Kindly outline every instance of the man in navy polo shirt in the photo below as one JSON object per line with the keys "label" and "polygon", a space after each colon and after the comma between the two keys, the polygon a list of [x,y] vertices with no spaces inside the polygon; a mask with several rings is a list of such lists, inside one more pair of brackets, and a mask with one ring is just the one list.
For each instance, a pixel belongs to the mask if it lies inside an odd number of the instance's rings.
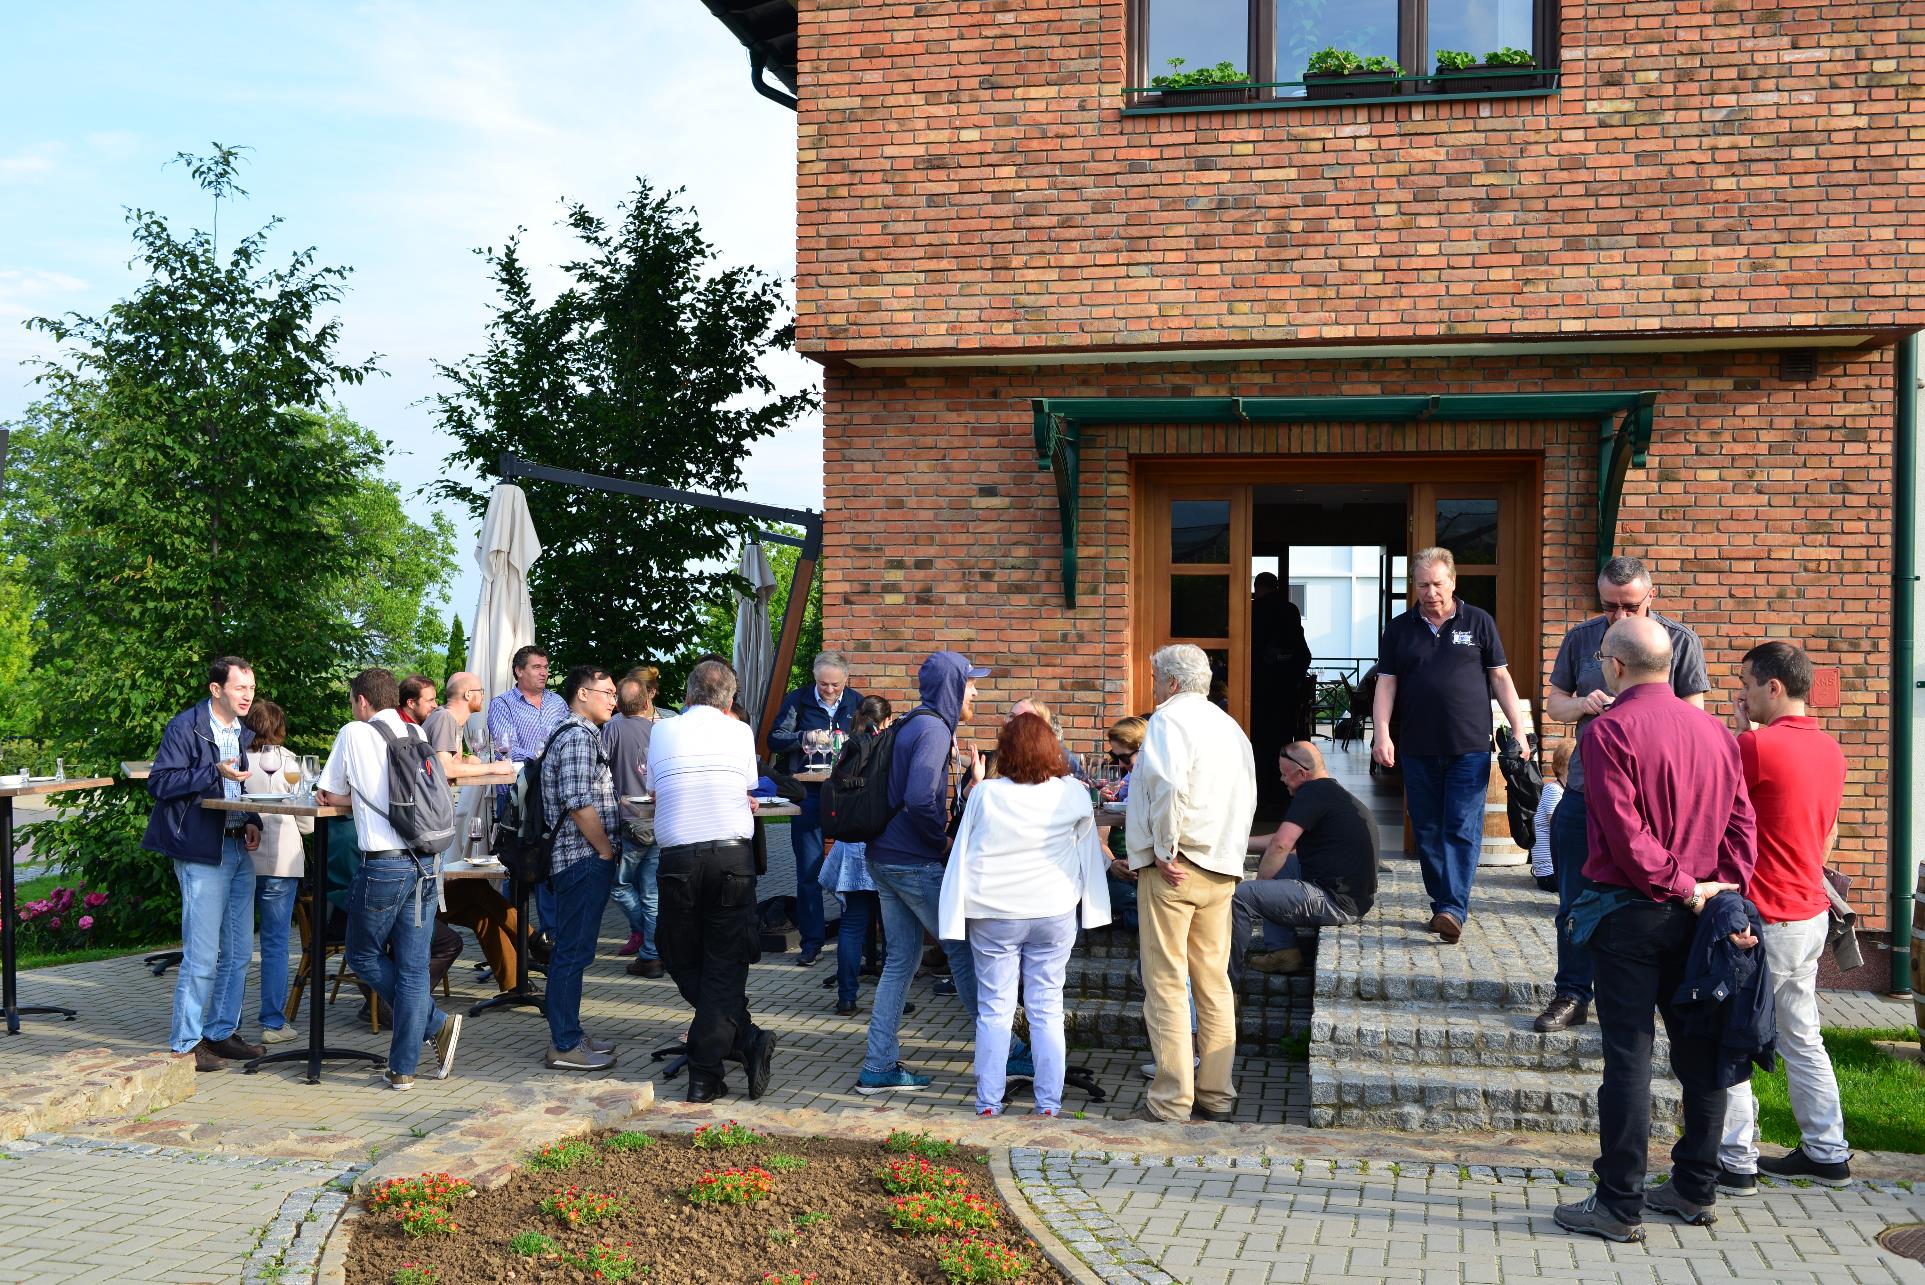
{"label": "man in navy polo shirt", "polygon": [[[1455,600],[1455,558],[1446,548],[1421,549],[1410,560],[1410,582],[1416,606],[1393,619],[1384,635],[1373,707],[1373,758],[1382,767],[1402,766],[1407,808],[1418,846],[1418,856],[1433,913],[1428,926],[1446,945],[1459,941],[1482,844],[1483,817],[1491,761],[1492,729],[1489,705],[1494,694],[1511,728],[1523,727],[1516,693],[1493,618],[1480,608]],[[1393,741],[1393,719],[1401,740]]]}

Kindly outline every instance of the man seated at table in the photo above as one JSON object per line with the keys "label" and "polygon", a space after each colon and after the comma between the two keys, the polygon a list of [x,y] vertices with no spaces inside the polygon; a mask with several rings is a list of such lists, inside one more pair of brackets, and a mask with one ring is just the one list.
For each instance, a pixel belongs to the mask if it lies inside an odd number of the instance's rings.
{"label": "man seated at table", "polygon": [[399,685],[399,701],[398,712],[404,722],[423,726],[438,707],[436,685],[427,676],[416,673],[401,681]]}
{"label": "man seated at table", "polygon": [[347,966],[393,1011],[394,1023],[384,1080],[395,1091],[411,1090],[424,1039],[434,1040],[436,1078],[446,1078],[453,1066],[462,1018],[442,1012],[433,1004],[428,976],[434,917],[437,858],[414,856],[388,819],[390,793],[387,741],[372,724],[378,722],[397,738],[421,735],[400,717],[398,684],[390,670],[374,668],[358,673],[349,687],[354,721],[340,728],[320,778],[316,797],[326,806],[351,805],[361,860],[348,896]]}
{"label": "man seated at table", "polygon": [[140,846],[169,858],[182,893],[182,957],[174,993],[170,1048],[177,1057],[194,1056],[196,1072],[221,1070],[227,1058],[254,1058],[266,1052],[263,1046],[249,1044],[238,1035],[247,970],[252,956],[255,875],[250,852],[259,845],[259,817],[201,807],[203,799],[239,799],[247,773],[246,752],[255,735],[241,721],[253,704],[256,682],[251,664],[238,657],[222,656],[208,670],[208,698],[175,716],[165,729],[146,784],[154,805]]}
{"label": "man seated at table", "polygon": [[[500,991],[513,989],[519,976],[516,943],[518,920],[515,909],[495,886],[482,879],[464,879],[443,882],[444,919],[473,932]],[[422,731],[446,769],[466,760],[464,735],[471,719],[485,707],[485,692],[478,675],[462,670],[447,678],[446,703],[431,710],[422,722]]]}
{"label": "man seated at table", "polygon": [[1327,773],[1319,749],[1309,741],[1286,742],[1279,753],[1278,771],[1291,800],[1279,831],[1250,840],[1250,851],[1264,853],[1255,879],[1242,882],[1233,894],[1230,975],[1233,983],[1240,978],[1253,925],[1263,924],[1264,951],[1252,954],[1246,963],[1260,972],[1288,974],[1304,971],[1305,963],[1296,930],[1353,922],[1372,907],[1377,889],[1378,829],[1366,806]]}

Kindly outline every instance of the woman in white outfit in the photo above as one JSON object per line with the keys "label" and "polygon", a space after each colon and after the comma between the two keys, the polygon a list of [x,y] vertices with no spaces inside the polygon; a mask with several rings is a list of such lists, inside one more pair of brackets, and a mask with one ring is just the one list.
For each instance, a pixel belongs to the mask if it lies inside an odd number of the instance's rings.
{"label": "woman in white outfit", "polygon": [[[261,946],[259,1014],[263,1043],[286,1043],[299,1035],[286,1021],[283,1010],[290,993],[288,961],[291,923],[304,865],[304,836],[312,832],[313,820],[280,815],[263,815],[259,846],[251,854],[256,876],[256,896]],[[248,757],[249,774],[243,788],[252,793],[283,793],[292,789],[291,775],[298,779],[299,759],[286,748],[286,724],[283,711],[274,701],[256,700],[245,719],[256,736]]]}
{"label": "woman in white outfit", "polygon": [[945,871],[940,902],[941,936],[948,940],[967,940],[976,969],[978,994],[976,1045],[977,1113],[986,1116],[1001,1114],[1012,1025],[1020,980],[1035,1067],[1034,1092],[1037,1114],[1059,1114],[1066,1061],[1062,997],[1066,966],[1079,927],[1094,928],[1110,922],[1110,904],[1088,789],[1069,775],[1060,741],[1044,720],[1027,712],[1010,720],[999,733],[996,775],[971,791]]}

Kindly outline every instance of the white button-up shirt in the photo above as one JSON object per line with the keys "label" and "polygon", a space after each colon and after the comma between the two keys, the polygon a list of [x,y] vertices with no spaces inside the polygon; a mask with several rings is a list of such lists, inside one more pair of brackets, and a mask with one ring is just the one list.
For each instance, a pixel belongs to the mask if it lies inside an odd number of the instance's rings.
{"label": "white button-up shirt", "polygon": [[[396,851],[408,849],[387,818],[389,802],[388,757],[385,739],[371,724],[354,721],[340,728],[318,782],[318,788],[333,794],[349,794],[358,845],[362,852]],[[369,722],[382,722],[399,736],[420,736],[420,729],[403,721],[396,709],[377,711]]]}
{"label": "white button-up shirt", "polygon": [[648,780],[655,799],[655,831],[657,843],[664,848],[700,843],[750,839],[753,834],[753,813],[748,797],[758,777],[753,730],[712,705],[690,705],[679,717],[656,724],[649,742]]}
{"label": "white button-up shirt", "polygon": [[1161,704],[1152,717],[1132,769],[1126,828],[1130,868],[1139,870],[1178,854],[1200,868],[1238,878],[1243,874],[1256,801],[1253,747],[1235,720],[1200,694],[1184,691]]}

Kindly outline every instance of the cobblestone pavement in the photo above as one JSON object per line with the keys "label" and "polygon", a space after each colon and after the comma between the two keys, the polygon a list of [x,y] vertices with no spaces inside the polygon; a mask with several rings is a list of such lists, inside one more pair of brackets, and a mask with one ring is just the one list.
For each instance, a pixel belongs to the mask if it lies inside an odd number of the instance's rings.
{"label": "cobblestone pavement", "polygon": [[1272,1282],[1498,1282],[1532,1280],[1619,1282],[1925,1282],[1925,1267],[1879,1250],[1874,1237],[1887,1226],[1925,1220],[1925,1195],[1897,1182],[1861,1183],[1849,1189],[1778,1187],[1746,1200],[1720,1202],[1716,1226],[1697,1229],[1657,1215],[1646,1220],[1647,1243],[1625,1246],[1564,1233],[1551,1222],[1551,1209],[1588,1193],[1589,1172],[1329,1159],[1291,1160],[1258,1153],[1162,1157],[1016,1148],[1009,1159],[1019,1186],[1045,1224],[1106,1281],[1211,1285],[1267,1285]]}

